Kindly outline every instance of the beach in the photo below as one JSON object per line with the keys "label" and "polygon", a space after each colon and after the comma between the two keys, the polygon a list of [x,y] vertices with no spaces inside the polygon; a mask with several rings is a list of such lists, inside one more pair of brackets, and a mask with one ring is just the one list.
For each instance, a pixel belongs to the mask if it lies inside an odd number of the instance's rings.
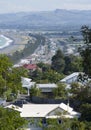
{"label": "beach", "polygon": [[0,49],[2,49],[10,45],[13,41],[13,40],[3,35],[0,35],[0,37],[5,39],[7,41],[1,45],[0,44]]}
{"label": "beach", "polygon": [[1,33],[2,35],[1,36],[5,38],[7,40],[6,44],[5,44],[2,46],[0,46],[0,54],[11,54],[15,52],[16,51],[22,51],[20,50],[24,49],[25,45],[29,42],[28,41],[30,38],[27,34],[26,32],[13,30],[2,30]]}

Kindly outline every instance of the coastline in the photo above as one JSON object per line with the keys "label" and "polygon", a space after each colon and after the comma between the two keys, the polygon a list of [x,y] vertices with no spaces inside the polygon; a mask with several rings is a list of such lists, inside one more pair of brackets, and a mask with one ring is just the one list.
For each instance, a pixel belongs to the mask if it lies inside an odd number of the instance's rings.
{"label": "coastline", "polygon": [[[14,52],[23,50],[25,46],[28,42],[30,38],[26,32],[19,31],[18,33],[18,31],[10,30],[3,30],[5,31],[1,31],[1,34],[11,42],[7,44],[8,45],[2,46],[4,47],[0,49],[0,54],[8,54],[6,55],[10,54],[9,55],[14,53]],[[13,41],[10,41],[11,40]]]}
{"label": "coastline", "polygon": [[0,50],[1,50],[11,45],[12,42],[13,44],[13,40],[4,35],[0,35],[0,37],[5,38],[6,42],[4,45],[0,46]]}

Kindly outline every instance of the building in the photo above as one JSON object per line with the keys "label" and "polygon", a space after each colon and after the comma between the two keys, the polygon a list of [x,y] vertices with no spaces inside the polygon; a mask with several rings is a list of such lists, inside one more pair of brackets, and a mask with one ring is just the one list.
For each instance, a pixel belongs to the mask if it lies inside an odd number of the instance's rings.
{"label": "building", "polygon": [[[21,117],[28,118],[47,118],[45,119],[50,118],[59,118],[57,117],[66,118],[79,118],[81,114],[73,110],[72,106],[71,108],[67,103],[67,105],[63,103],[59,104],[24,104],[22,110],[21,115],[20,113]],[[65,110],[65,114],[64,112]],[[58,114],[59,113],[61,114]]]}
{"label": "building", "polygon": [[23,67],[30,71],[34,71],[38,68],[36,64],[24,64]]}
{"label": "building", "polygon": [[89,76],[82,72],[75,72],[65,77],[64,79],[60,80],[61,83],[65,83],[67,87],[65,88],[70,89],[70,85],[75,82],[76,82],[80,85],[84,85],[83,86],[88,84],[89,82],[90,84],[91,79],[88,77]]}
{"label": "building", "polygon": [[23,107],[21,109],[16,107],[16,106],[11,105],[6,107],[7,108],[13,109],[18,111],[20,112],[20,116],[28,120],[29,122],[27,128],[27,129],[34,130],[42,130],[39,126],[38,124],[41,120],[42,125],[45,126],[47,125],[47,122],[45,122],[49,119],[57,119],[58,123],[62,123],[61,122],[63,118],[67,118],[71,119],[74,118],[78,118],[82,115],[81,114],[73,110],[73,108],[68,105],[70,104],[65,105],[67,104],[62,103],[60,104],[23,104]]}
{"label": "building", "polygon": [[27,88],[28,92],[28,95],[31,93],[29,92],[32,86],[33,87],[35,84],[35,82],[31,82],[32,79],[23,77],[21,77],[21,81],[22,85],[23,88]]}
{"label": "building", "polygon": [[23,77],[21,77],[22,88],[23,87],[28,89],[28,96],[29,94],[29,89],[30,91],[31,87],[35,87],[33,86],[37,85],[35,86],[41,90],[41,92],[45,93],[52,92],[53,89],[58,87],[57,86],[57,85],[53,83],[51,84],[52,83],[44,84],[36,84],[35,82],[31,82],[32,79],[27,78]]}
{"label": "building", "polygon": [[[20,115],[21,115],[21,117],[25,118],[31,122],[28,124],[28,128],[30,128],[32,130],[37,130],[42,128],[38,128],[38,124],[41,120],[41,122],[43,126],[47,126],[48,125],[47,122],[48,119],[56,119],[58,123],[61,123],[63,118],[71,118],[69,119],[75,118],[79,118],[81,114],[73,110],[73,108],[72,108],[67,105],[63,103],[59,104],[33,104],[23,105],[22,111]],[[33,124],[32,122],[33,120]]]}
{"label": "building", "polygon": [[13,109],[21,113],[22,112],[22,108],[18,106],[11,104],[3,108],[8,108]]}
{"label": "building", "polygon": [[45,93],[52,92],[53,89],[58,87],[57,86],[57,85],[53,83],[52,84],[50,83],[46,84],[36,84],[36,87],[40,89],[41,91],[41,92]]}
{"label": "building", "polygon": [[65,77],[64,79],[60,80],[60,82],[68,84],[70,84],[77,81],[78,79],[78,77],[80,73],[79,72],[75,72]]}

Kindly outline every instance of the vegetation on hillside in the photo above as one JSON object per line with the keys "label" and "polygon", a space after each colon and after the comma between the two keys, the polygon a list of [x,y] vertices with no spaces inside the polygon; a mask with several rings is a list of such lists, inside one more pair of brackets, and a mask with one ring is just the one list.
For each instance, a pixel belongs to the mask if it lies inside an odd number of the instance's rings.
{"label": "vegetation on hillside", "polygon": [[20,117],[20,113],[19,112],[12,109],[4,108],[0,107],[0,130],[20,130],[23,126],[27,124],[27,122],[24,118]]}
{"label": "vegetation on hillside", "polygon": [[0,97],[5,98],[8,100],[12,100],[12,99],[17,97],[18,93],[18,92],[22,92],[21,76],[27,76],[27,71],[23,68],[13,68],[13,65],[10,60],[6,55],[0,55]]}

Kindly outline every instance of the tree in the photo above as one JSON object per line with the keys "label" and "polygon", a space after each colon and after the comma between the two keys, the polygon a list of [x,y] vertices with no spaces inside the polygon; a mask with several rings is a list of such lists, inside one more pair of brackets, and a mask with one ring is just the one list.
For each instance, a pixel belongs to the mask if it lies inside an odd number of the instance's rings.
{"label": "tree", "polygon": [[84,46],[83,46],[79,49],[81,56],[83,60],[83,71],[89,76],[91,76],[91,29],[90,28],[86,26],[82,26],[81,30],[84,42]]}
{"label": "tree", "polygon": [[0,97],[4,97],[6,98],[10,96],[11,93],[12,95],[12,93],[16,95],[17,96],[19,89],[20,91],[22,90],[21,77],[22,76],[27,76],[27,71],[23,68],[14,68],[12,67],[13,65],[10,60],[6,55],[0,55]]}
{"label": "tree", "polygon": [[80,108],[81,116],[81,120],[83,120],[90,121],[91,123],[91,104],[85,103],[87,104],[82,104]]}
{"label": "tree", "polygon": [[39,96],[41,92],[41,90],[35,86],[33,86],[32,88],[31,86],[30,93],[30,97],[35,96]]}
{"label": "tree", "polygon": [[25,118],[20,117],[20,113],[19,112],[12,109],[8,109],[7,107],[7,109],[0,107],[0,130],[16,130],[17,129],[18,130],[28,122],[24,119]]}
{"label": "tree", "polygon": [[58,72],[58,73],[62,73],[64,69],[65,66],[64,55],[61,50],[57,50],[56,54],[52,57],[52,61],[51,65],[52,69]]}
{"label": "tree", "polygon": [[67,92],[65,88],[67,87],[63,84],[61,83],[60,83],[56,85],[58,85],[58,87],[53,89],[53,94],[55,98],[66,98],[67,96]]}
{"label": "tree", "polygon": [[2,54],[0,54],[0,75],[4,76],[2,77],[5,78],[5,76],[8,72],[10,67],[11,69],[12,65],[12,64],[10,60],[6,55]]}
{"label": "tree", "polygon": [[45,72],[49,70],[50,70],[51,66],[48,64],[46,64],[42,62],[38,63],[37,66],[43,71],[41,72]]}
{"label": "tree", "polygon": [[9,59],[6,55],[1,54],[0,57],[0,95],[1,97],[4,96],[4,92],[6,91],[7,77],[8,77],[10,68],[12,67],[12,64]]}
{"label": "tree", "polygon": [[72,93],[72,97],[77,97],[81,91],[83,87],[82,85],[76,82],[73,82],[70,87],[71,89],[70,88],[70,93]]}
{"label": "tree", "polygon": [[54,70],[51,69],[49,70],[48,71],[43,73],[42,79],[45,80],[43,79],[47,79],[47,81],[51,83],[56,83],[60,81],[58,80],[61,80],[64,76],[64,75],[59,73]]}
{"label": "tree", "polygon": [[64,57],[65,63],[64,74],[69,74],[73,72],[81,72],[83,70],[82,65],[82,58],[77,56],[71,55],[67,56]]}
{"label": "tree", "polygon": [[72,99],[74,97],[76,100],[77,101],[81,103],[82,104],[88,102],[88,103],[91,102],[90,99],[91,101],[90,87],[86,85],[84,85],[77,83],[76,84],[75,82],[71,84],[70,94],[71,92],[72,96],[71,95]]}

